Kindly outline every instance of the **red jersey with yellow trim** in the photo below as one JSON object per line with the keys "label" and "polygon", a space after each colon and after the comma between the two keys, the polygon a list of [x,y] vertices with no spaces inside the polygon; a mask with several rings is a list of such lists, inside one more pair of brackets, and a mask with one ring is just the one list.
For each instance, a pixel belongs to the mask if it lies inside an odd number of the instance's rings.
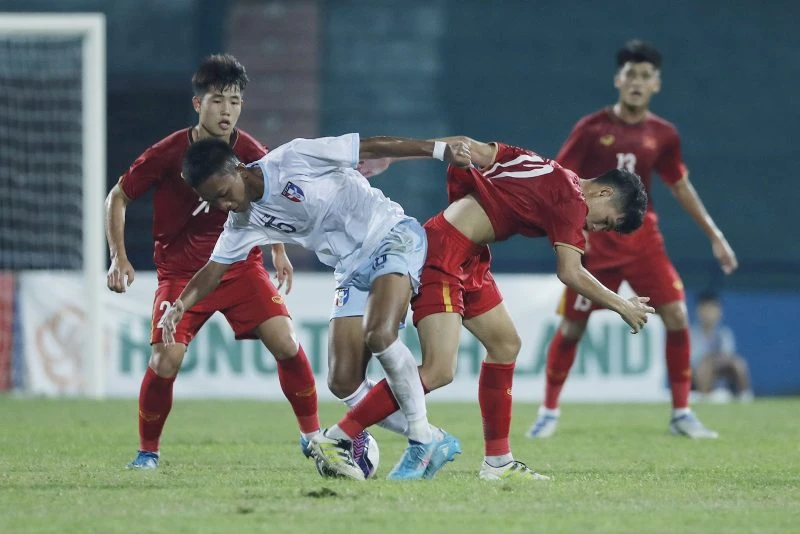
{"label": "red jersey with yellow trim", "polygon": [[498,149],[494,161],[484,169],[448,167],[447,182],[449,203],[473,193],[489,217],[494,230],[496,241],[502,241],[518,233],[528,237],[548,237],[553,245],[562,244],[583,251],[586,245],[583,231],[588,210],[577,175],[559,165],[556,161],[547,159],[529,150],[496,142]]}
{"label": "red jersey with yellow trim", "polygon": [[[154,187],[152,232],[155,243],[154,257],[158,278],[189,278],[207,263],[227,218],[227,213],[211,208],[181,177],[182,160],[191,143],[191,127],[173,133],[149,148],[139,156],[119,181],[122,191],[131,199],[135,199]],[[266,155],[267,149],[244,131],[234,129],[231,138],[231,145],[236,156],[243,162],[255,161]],[[262,254],[260,248],[253,248],[246,261],[231,267],[226,274],[224,279],[234,276],[236,272],[250,262],[262,263]]]}
{"label": "red jersey with yellow trim", "polygon": [[687,175],[687,169],[682,159],[680,141],[677,129],[669,122],[651,113],[639,124],[627,124],[617,118],[610,107],[584,117],[575,126],[556,158],[560,164],[574,171],[583,178],[593,178],[613,168],[626,169],[640,176],[648,193],[648,210],[642,228],[625,236],[614,232],[597,232],[590,235],[585,262],[588,267],[599,269],[613,268],[636,260],[640,255],[663,245],[663,238],[658,228],[657,219],[650,195],[653,171],[657,172],[661,179],[669,185],[676,183]]}

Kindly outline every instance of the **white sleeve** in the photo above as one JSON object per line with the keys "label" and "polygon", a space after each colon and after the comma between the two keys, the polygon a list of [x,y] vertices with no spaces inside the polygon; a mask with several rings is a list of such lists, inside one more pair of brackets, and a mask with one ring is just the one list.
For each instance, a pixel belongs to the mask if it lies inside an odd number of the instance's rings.
{"label": "white sleeve", "polygon": [[296,172],[300,174],[315,175],[323,173],[333,168],[347,167],[356,168],[359,159],[360,145],[360,138],[358,133],[351,133],[336,137],[328,137],[313,139],[296,139],[290,142],[287,150],[282,161],[283,171]]}
{"label": "white sleeve", "polygon": [[245,260],[248,256],[252,248],[261,245],[270,244],[265,234],[257,229],[250,227],[236,227],[226,224],[211,254],[211,261],[223,264],[230,264]]}

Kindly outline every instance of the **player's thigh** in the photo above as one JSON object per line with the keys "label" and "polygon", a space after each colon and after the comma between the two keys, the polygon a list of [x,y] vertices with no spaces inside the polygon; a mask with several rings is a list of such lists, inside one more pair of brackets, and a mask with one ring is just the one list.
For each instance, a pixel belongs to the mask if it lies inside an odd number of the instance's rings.
{"label": "player's thigh", "polygon": [[[150,341],[151,345],[163,344],[162,329],[163,315],[179,296],[189,280],[160,280],[155,294],[151,318],[151,332]],[[187,311],[176,327],[176,331],[174,337],[177,344],[188,345],[200,329],[213,313],[199,306]],[[159,361],[171,360],[175,353],[171,351],[159,359]],[[181,353],[180,360],[184,357]]]}
{"label": "player's thigh", "polygon": [[502,302],[492,309],[480,315],[464,320],[464,325],[481,343],[487,351],[487,361],[493,363],[510,363],[515,362],[521,346],[521,340],[506,305]]}
{"label": "player's thigh", "polygon": [[462,322],[462,318],[460,314],[452,312],[438,312],[422,317],[416,325],[418,332],[422,354],[422,364],[420,368],[420,375],[424,384],[430,391],[448,384],[452,381],[455,375]]}
{"label": "player's thigh", "polygon": [[[234,331],[236,339],[262,339],[269,350],[277,357],[293,357],[296,353],[296,338],[283,297],[271,281],[267,272],[261,265],[252,265],[242,270],[229,279],[224,281],[201,303],[209,312],[221,311]],[[269,335],[264,335],[261,331],[267,331]]]}
{"label": "player's thigh", "polygon": [[328,346],[328,385],[331,392],[339,398],[345,398],[354,393],[366,378],[366,369],[372,354],[364,343],[363,316],[332,317],[329,325]]}
{"label": "player's thigh", "polygon": [[288,316],[280,315],[276,315],[257,325],[255,329],[255,334],[269,351],[274,356],[276,360],[283,360],[295,357],[299,351],[299,346],[292,322]]}

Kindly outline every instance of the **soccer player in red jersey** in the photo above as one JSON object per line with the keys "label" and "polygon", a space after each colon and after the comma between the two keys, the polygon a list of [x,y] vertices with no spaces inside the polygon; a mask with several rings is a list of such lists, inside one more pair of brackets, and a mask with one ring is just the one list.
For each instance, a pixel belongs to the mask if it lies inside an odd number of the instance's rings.
{"label": "soccer player in red jersey", "polygon": [[[276,359],[281,386],[295,413],[301,433],[301,449],[308,456],[307,443],[319,429],[315,381],[308,359],[298,342],[283,299],[264,268],[260,248],[252,248],[247,259],[230,269],[217,289],[199,306],[188,312],[175,335],[176,344],[166,345],[162,340],[161,317],[198,269],[207,263],[228,214],[212,208],[194,192],[181,177],[182,159],[190,145],[199,139],[216,138],[228,141],[240,161],[252,161],[264,156],[267,150],[251,136],[235,127],[241,111],[244,90],[248,80],[244,67],[230,54],[207,56],[192,78],[194,89],[193,106],[199,117],[197,125],[173,133],[146,150],[132,165],[110,192],[106,201],[107,235],[111,258],[107,281],[109,290],[121,293],[134,281],[134,270],[126,255],[124,239],[125,212],[127,204],[154,188],[153,236],[155,243],[154,260],[157,269],[158,285],[153,305],[151,338],[152,354],[141,386],[139,400],[139,453],[127,467],[150,469],[158,467],[160,436],[172,406],[173,386],[188,345],[201,327],[217,310],[223,313],[239,339],[260,339]],[[282,244],[272,246],[272,258],[280,288],[285,282],[287,293],[291,288],[293,269]]]}
{"label": "soccer player in red jersey", "polygon": [[[648,111],[651,97],[660,90],[661,54],[651,45],[634,39],[618,51],[615,84],[620,97],[616,104],[584,117],[578,122],[556,158],[559,163],[583,176],[614,167],[638,173],[649,192],[653,171],[657,172],[683,208],[709,238],[713,253],[727,275],[737,268],[736,255],[708,213],[688,178],[688,173],[682,158],[678,132],[673,125]],[[696,438],[717,438],[717,433],[706,428],[688,407],[691,378],[689,332],[683,285],[667,254],[656,214],[650,201],[642,228],[629,235],[605,234],[592,235],[584,260],[585,267],[603,284],[615,291],[625,279],[637,294],[647,295],[666,327],[666,362],[671,389],[673,410],[669,427],[670,433]],[[526,435],[535,438],[549,437],[555,432],[560,412],[557,400],[576,356],[576,350],[592,310],[607,307],[601,302],[567,288],[559,308],[563,319],[548,351],[545,398],[537,420]]]}
{"label": "soccer player in red jersey", "polygon": [[[641,180],[632,172],[616,169],[586,181],[563,167],[528,150],[499,143],[481,143],[468,138],[448,138],[442,141],[465,143],[477,168],[448,167],[447,183],[450,206],[425,224],[429,250],[422,274],[420,293],[412,300],[413,318],[419,333],[424,362],[418,372],[427,392],[449,384],[453,379],[462,324],[479,339],[488,352],[479,377],[479,400],[483,421],[485,456],[480,472],[481,479],[547,479],[513,458],[509,441],[513,372],[521,341],[490,271],[489,244],[519,234],[531,237],[547,237],[556,249],[558,277],[572,289],[618,312],[636,334],[654,311],[643,296],[625,300],[603,286],[580,263],[585,243],[584,230],[630,232],[642,225],[647,199]],[[381,380],[334,428],[352,437],[396,411],[398,406],[386,382]],[[361,166],[365,175],[376,175],[391,162]]]}

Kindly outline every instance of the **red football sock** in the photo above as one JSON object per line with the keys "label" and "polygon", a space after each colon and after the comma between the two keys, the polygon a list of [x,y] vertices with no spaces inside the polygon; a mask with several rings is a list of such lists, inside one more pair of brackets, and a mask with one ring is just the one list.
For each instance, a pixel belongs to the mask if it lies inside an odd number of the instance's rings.
{"label": "red football sock", "polygon": [[478,394],[483,424],[486,456],[497,456],[511,453],[509,440],[510,426],[512,411],[512,394],[513,375],[515,364],[503,364],[483,362],[479,379],[479,387]]}
{"label": "red football sock", "polygon": [[690,342],[688,329],[673,331],[667,331],[666,340],[666,362],[672,395],[672,404],[674,409],[687,408],[689,404],[689,395],[691,387]]}
{"label": "red football sock", "polygon": [[549,347],[547,359],[545,395],[544,406],[548,409],[557,409],[558,407],[560,394],[576,357],[577,347],[579,340],[575,340],[564,337],[560,329],[558,329]]}
{"label": "red football sock", "polygon": [[319,430],[318,401],[314,376],[310,364],[302,347],[300,346],[297,355],[291,358],[277,361],[278,376],[282,390],[292,407],[297,419],[301,433],[310,433]]}
{"label": "red football sock", "polygon": [[399,406],[386,380],[384,378],[374,386],[365,397],[342,418],[338,423],[339,428],[352,439],[366,428],[381,421],[399,409]]}
{"label": "red football sock", "polygon": [[173,385],[176,377],[159,377],[149,366],[141,383],[139,399],[139,422],[140,450],[151,452],[159,452],[159,441],[165,423],[172,406],[173,392]]}

